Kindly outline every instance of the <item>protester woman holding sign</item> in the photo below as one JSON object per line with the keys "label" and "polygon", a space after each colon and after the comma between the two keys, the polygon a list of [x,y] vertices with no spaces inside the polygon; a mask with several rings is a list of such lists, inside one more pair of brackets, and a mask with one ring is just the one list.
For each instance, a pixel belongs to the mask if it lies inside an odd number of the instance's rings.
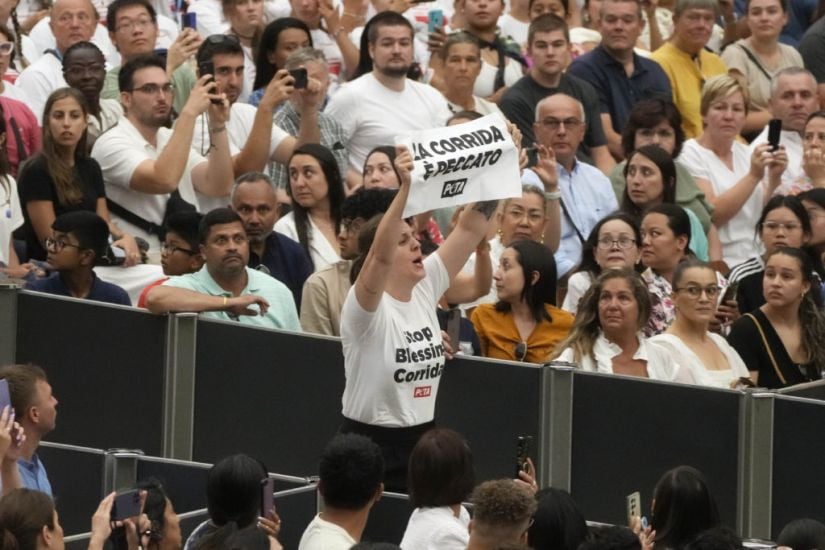
{"label": "protester woman holding sign", "polygon": [[440,378],[446,357],[436,314],[437,302],[485,234],[497,201],[476,203],[465,209],[453,231],[437,251],[424,259],[418,242],[402,216],[409,194],[413,161],[408,149],[399,149],[395,165],[401,177],[399,192],[378,226],[375,237],[353,286],[349,292],[342,311],[341,332],[345,364],[346,384],[342,400],[344,421],[340,431],[359,433],[371,437],[382,449],[386,464],[385,487],[390,490],[405,490],[408,458],[420,435],[433,426],[434,408]]}

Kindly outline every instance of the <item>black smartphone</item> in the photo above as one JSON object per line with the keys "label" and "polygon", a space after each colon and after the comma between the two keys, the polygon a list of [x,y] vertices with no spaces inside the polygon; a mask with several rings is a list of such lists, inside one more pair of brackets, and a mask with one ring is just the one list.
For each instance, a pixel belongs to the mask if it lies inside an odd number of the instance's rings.
{"label": "black smartphone", "polygon": [[533,438],[532,436],[517,436],[516,457],[516,469],[515,478],[519,479],[519,473],[526,470],[528,466],[527,460],[529,456],[530,448]]}
{"label": "black smartphone", "polygon": [[[212,60],[200,62],[198,66],[199,77],[205,75],[211,75],[209,82],[214,82],[215,68]],[[221,100],[213,99],[210,101],[214,104],[220,104]]]}
{"label": "black smartphone", "polygon": [[0,414],[3,408],[7,406],[10,407],[10,413],[13,413],[12,405],[10,396],[10,392],[8,382],[6,379],[0,379]]}
{"label": "black smartphone", "polygon": [[736,301],[738,293],[739,282],[737,281],[729,284],[722,296],[720,301],[720,305],[725,303],[729,301]]}
{"label": "black smartphone", "polygon": [[135,489],[116,495],[111,512],[111,517],[112,521],[118,521],[141,515],[141,507],[140,490]]}
{"label": "black smartphone", "polygon": [[197,30],[197,20],[195,12],[188,12],[183,14],[182,13],[181,23],[182,29],[190,28],[196,30]]}
{"label": "black smartphone", "polygon": [[307,88],[308,82],[308,76],[306,68],[297,68],[299,69],[289,70],[289,74],[293,77],[294,81],[293,85],[295,89],[303,89]]}
{"label": "black smartphone", "polygon": [[449,337],[453,352],[454,355],[460,351],[460,336],[461,316],[461,312],[459,308],[451,308],[447,313],[446,331]]}
{"label": "black smartphone", "polygon": [[274,505],[274,480],[270,478],[265,478],[260,481],[261,487],[261,517],[268,518],[271,511]]}
{"label": "black smartphone", "polygon": [[771,146],[771,151],[775,151],[779,148],[782,126],[782,119],[770,119],[768,127],[768,142]]}

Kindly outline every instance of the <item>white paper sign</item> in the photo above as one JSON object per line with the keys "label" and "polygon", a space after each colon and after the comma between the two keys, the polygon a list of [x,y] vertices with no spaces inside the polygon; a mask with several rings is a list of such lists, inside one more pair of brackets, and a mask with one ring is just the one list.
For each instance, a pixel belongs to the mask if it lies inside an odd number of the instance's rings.
{"label": "white paper sign", "polygon": [[522,192],[519,165],[518,152],[507,130],[504,118],[498,114],[491,114],[473,121],[453,126],[402,134],[396,137],[396,144],[405,145],[413,155],[414,161],[409,197],[403,215],[407,217],[432,210],[484,200],[501,199],[520,196]]}

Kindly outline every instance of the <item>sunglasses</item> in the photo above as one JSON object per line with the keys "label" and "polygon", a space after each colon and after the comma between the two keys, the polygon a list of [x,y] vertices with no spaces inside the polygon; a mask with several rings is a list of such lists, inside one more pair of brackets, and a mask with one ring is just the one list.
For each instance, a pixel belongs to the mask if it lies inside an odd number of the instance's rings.
{"label": "sunglasses", "polygon": [[527,343],[522,341],[518,343],[515,347],[514,352],[515,350],[515,356],[517,361],[524,361],[526,357],[528,350]]}
{"label": "sunglasses", "polygon": [[0,55],[10,55],[14,50],[14,42],[7,41],[5,42],[0,42]]}

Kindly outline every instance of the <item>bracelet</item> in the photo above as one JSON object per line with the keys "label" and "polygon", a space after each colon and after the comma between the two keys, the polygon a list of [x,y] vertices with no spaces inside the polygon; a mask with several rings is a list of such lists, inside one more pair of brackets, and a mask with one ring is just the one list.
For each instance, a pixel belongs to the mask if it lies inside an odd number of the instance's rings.
{"label": "bracelet", "polygon": [[558,191],[549,192],[545,192],[544,195],[545,199],[549,201],[559,200],[561,198],[562,194],[560,190],[556,190]]}
{"label": "bracelet", "polygon": [[353,12],[343,11],[342,15],[351,17],[357,20],[365,17],[364,15],[358,14]]}
{"label": "bracelet", "polygon": [[218,127],[210,127],[209,130],[210,134],[213,134],[222,132],[226,130],[226,126],[222,126]]}

